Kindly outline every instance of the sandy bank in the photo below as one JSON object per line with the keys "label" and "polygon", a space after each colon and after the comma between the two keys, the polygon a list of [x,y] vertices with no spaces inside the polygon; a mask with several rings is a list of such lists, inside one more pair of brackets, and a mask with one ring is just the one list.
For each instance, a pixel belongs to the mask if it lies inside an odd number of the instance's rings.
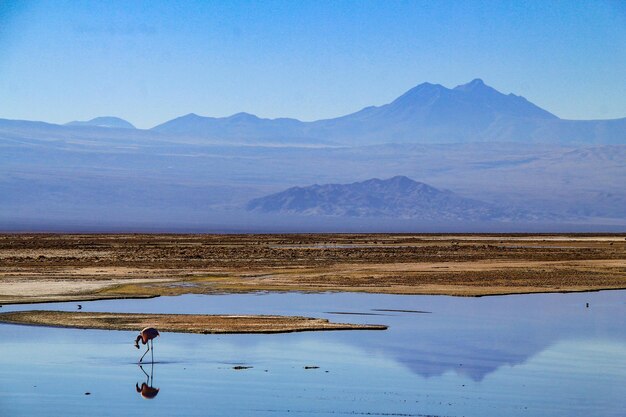
{"label": "sandy bank", "polygon": [[338,323],[332,323],[325,319],[294,316],[251,315],[198,315],[176,314],[141,314],[44,311],[28,311],[4,313],[0,314],[0,322],[5,323],[89,329],[118,330],[138,331],[145,327],[155,327],[164,332],[195,333],[207,334],[218,333],[281,333],[311,331],[347,330],[385,330],[388,326],[381,325]]}

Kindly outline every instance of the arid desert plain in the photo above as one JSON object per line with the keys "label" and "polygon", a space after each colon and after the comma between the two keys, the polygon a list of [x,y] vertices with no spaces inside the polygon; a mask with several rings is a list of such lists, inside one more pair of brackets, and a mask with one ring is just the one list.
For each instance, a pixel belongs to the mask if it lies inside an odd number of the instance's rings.
{"label": "arid desert plain", "polygon": [[[624,234],[513,235],[483,234],[436,235],[416,234],[169,235],[161,234],[3,234],[0,243],[0,411],[12,416],[123,415],[140,407],[146,415],[279,415],[478,416],[495,415],[554,416],[621,415],[625,391],[626,241]],[[145,327],[157,327],[161,334],[151,343],[152,351],[132,347],[138,331]]]}

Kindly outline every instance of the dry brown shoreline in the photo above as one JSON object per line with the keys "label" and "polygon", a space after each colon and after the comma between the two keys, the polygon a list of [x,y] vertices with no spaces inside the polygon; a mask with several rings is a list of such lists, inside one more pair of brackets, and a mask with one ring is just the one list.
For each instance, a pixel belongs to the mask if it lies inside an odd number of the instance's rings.
{"label": "dry brown shoreline", "polygon": [[345,234],[255,235],[71,235],[45,234],[0,234],[0,304],[64,301],[81,301],[116,298],[142,298],[162,295],[236,293],[260,291],[283,292],[361,292],[399,294],[429,294],[476,296],[553,292],[593,291],[626,288],[626,242],[624,234],[486,235]]}
{"label": "dry brown shoreline", "polygon": [[33,310],[29,311],[0,313],[0,323],[54,327],[90,329],[135,331],[147,327],[155,327],[164,332],[212,334],[247,333],[263,334],[314,331],[359,330],[386,330],[388,326],[372,324],[333,323],[325,319],[294,316],[252,315],[209,315],[163,314],[108,313],[51,311]]}

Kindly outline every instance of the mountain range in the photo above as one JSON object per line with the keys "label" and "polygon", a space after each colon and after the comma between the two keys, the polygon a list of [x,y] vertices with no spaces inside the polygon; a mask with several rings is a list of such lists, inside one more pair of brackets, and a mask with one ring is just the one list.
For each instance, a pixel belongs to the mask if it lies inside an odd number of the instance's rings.
{"label": "mountain range", "polygon": [[314,185],[306,187],[293,187],[281,192],[251,200],[247,206],[247,210],[265,213],[293,214],[315,216],[361,217],[407,219],[416,219],[420,221],[502,221],[537,220],[537,216],[521,210],[509,209],[469,198],[462,197],[448,190],[441,190],[423,183],[414,181],[405,176],[396,176],[385,180],[375,178],[369,180],[347,184],[336,184]]}
{"label": "mountain range", "polygon": [[287,118],[263,119],[251,114],[240,113],[224,118],[201,117],[193,113],[167,122],[152,128],[159,132],[196,137],[255,143],[266,142],[289,142],[332,143],[344,145],[387,143],[458,143],[481,142],[556,143],[624,143],[626,139],[626,118],[611,120],[581,121],[563,120],[519,96],[512,94],[505,95],[488,86],[479,78],[451,89],[435,84],[423,83],[405,93],[389,104],[367,107],[357,112],[337,118],[307,122]]}
{"label": "mountain range", "polygon": [[[533,144],[626,144],[626,118],[607,120],[563,120],[518,95],[501,93],[477,79],[468,83],[450,89],[437,84],[423,83],[411,89],[390,103],[380,106],[370,106],[351,114],[336,118],[307,122],[289,118],[266,119],[247,113],[238,113],[228,117],[204,117],[193,113],[173,119],[149,129],[135,129],[131,123],[117,117],[100,117],[84,122],[74,121],[63,126],[61,132],[56,125],[37,122],[0,120],[0,130],[13,129],[17,121],[23,131],[27,129],[41,131],[45,126],[54,132],[72,136],[111,137],[125,138],[133,129],[135,137],[231,144],[278,145],[331,145],[352,146],[391,143],[411,143],[430,144],[499,142]],[[111,128],[126,130],[113,133]]]}
{"label": "mountain range", "polygon": [[[149,129],[136,129],[122,119],[109,117],[65,125],[42,122],[0,119],[0,230],[39,230],[290,231],[514,231],[617,231],[626,226],[626,119],[599,121],[565,121],[518,96],[500,93],[479,80],[451,89],[425,82],[390,103],[334,119],[306,122],[290,119],[262,119],[244,112],[225,118],[208,118],[190,114]],[[297,184],[325,184],[287,190]],[[401,174],[424,182],[419,184],[404,177],[393,177]]]}

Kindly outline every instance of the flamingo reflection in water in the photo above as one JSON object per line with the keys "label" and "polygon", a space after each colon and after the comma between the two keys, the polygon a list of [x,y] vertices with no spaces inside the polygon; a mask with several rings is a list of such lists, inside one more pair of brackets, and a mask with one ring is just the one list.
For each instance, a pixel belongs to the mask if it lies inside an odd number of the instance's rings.
{"label": "flamingo reflection in water", "polygon": [[153,387],[154,363],[151,364],[150,374],[146,373],[142,365],[139,365],[140,369],[146,376],[146,382],[143,382],[140,388],[139,383],[136,383],[136,392],[141,394],[141,397],[145,399],[152,399],[156,397],[159,392],[159,388]]}

